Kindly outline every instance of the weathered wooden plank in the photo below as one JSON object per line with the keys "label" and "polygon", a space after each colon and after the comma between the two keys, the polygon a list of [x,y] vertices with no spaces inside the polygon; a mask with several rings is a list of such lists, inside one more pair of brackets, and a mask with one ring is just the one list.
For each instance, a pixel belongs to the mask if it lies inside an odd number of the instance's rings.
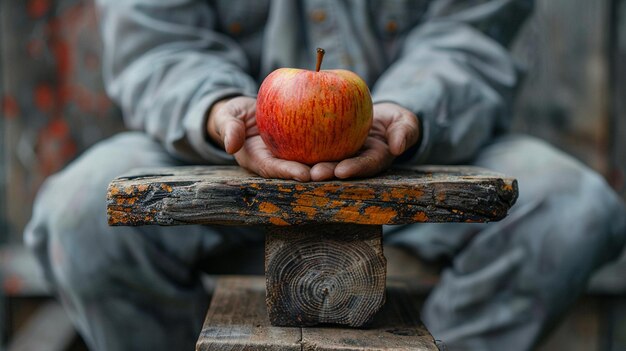
{"label": "weathered wooden plank", "polygon": [[359,327],[369,322],[385,301],[386,260],[383,254],[382,239],[382,226],[373,225],[331,224],[281,227],[275,226],[269,229],[266,236],[265,250],[266,301],[271,324],[279,326],[308,326],[329,323]]}
{"label": "weathered wooden plank", "polygon": [[296,328],[270,327],[264,301],[264,281],[262,277],[254,278],[229,277],[218,279],[217,287],[205,322],[197,344],[197,351],[214,350],[375,350],[397,351],[401,350],[432,351],[438,350],[432,337],[419,318],[418,296],[414,294],[407,284],[401,281],[390,281],[387,287],[388,301],[369,326],[362,329],[331,327],[319,328]]}
{"label": "weathered wooden plank", "polygon": [[251,350],[285,351],[294,350],[300,351],[301,328],[292,328],[274,327],[270,325],[265,305],[265,280],[261,277],[248,278],[234,277],[223,277],[218,280],[208,313],[196,346],[196,351]]}
{"label": "weathered wooden plank", "polygon": [[518,187],[515,179],[475,167],[445,167],[427,166],[391,170],[375,178],[353,180],[303,183],[277,179],[264,179],[232,166],[205,166],[136,170],[111,182],[107,193],[109,225],[138,225],[151,224],[168,225],[191,224],[266,225],[291,225],[313,223],[347,223],[377,225],[388,224],[404,224],[416,222],[475,222],[496,221],[504,217],[517,197]]}

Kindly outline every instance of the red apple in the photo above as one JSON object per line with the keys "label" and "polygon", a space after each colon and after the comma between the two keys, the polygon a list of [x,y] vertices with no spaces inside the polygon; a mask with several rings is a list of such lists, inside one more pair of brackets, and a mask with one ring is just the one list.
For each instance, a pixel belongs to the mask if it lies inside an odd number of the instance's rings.
{"label": "red apple", "polygon": [[325,161],[339,161],[354,155],[362,146],[366,139],[372,123],[373,108],[369,90],[365,82],[355,73],[345,70],[319,70],[324,53],[323,49],[318,49],[317,66],[315,71],[290,68],[281,68],[274,71],[265,78],[258,92],[256,118],[259,132],[263,140],[273,154],[279,158],[296,161],[310,165]]}

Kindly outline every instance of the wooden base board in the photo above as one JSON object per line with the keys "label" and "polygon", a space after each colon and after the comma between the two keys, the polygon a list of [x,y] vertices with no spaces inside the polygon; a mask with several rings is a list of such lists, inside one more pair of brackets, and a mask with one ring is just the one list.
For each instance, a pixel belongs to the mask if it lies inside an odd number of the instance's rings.
{"label": "wooden base board", "polygon": [[265,281],[263,277],[225,277],[219,278],[205,322],[196,347],[197,351],[222,350],[389,350],[438,351],[432,336],[420,321],[418,304],[408,285],[400,281],[389,281],[387,285],[387,302],[368,327],[364,328],[324,327],[307,328],[271,326],[267,313],[265,301]]}

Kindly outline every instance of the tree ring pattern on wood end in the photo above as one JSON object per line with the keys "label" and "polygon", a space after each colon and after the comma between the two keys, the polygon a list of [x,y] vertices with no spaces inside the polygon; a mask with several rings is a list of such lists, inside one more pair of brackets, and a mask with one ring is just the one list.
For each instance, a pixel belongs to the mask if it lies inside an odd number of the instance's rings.
{"label": "tree ring pattern on wood end", "polygon": [[288,248],[279,250],[266,265],[266,272],[273,272],[267,276],[268,304],[274,305],[269,308],[271,320],[279,325],[295,325],[304,326],[328,323],[355,326],[361,326],[367,323],[384,303],[386,263],[384,257],[378,253],[367,242],[356,240],[345,246],[345,241],[328,238],[324,240],[312,241],[306,237],[296,238],[291,237]]}

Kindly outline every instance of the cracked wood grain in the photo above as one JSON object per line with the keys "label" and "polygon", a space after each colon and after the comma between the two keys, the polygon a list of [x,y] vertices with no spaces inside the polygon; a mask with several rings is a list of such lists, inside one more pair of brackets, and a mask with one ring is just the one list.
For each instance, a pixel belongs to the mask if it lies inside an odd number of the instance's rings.
{"label": "cracked wood grain", "polygon": [[235,166],[202,166],[136,170],[111,182],[107,194],[107,212],[109,225],[148,225],[214,224],[237,225],[295,225],[325,223],[346,223],[376,225],[422,222],[487,222],[503,219],[517,198],[518,192],[517,180],[504,175],[473,167],[425,166],[395,169],[373,178],[351,180],[303,183],[277,179],[264,179]]}

